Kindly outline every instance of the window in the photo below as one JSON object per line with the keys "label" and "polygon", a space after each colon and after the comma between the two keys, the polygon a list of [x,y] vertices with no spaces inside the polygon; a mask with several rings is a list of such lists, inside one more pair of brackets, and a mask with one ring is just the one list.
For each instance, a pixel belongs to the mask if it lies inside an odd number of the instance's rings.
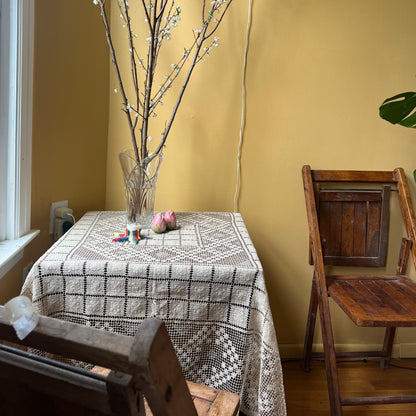
{"label": "window", "polygon": [[0,278],[12,268],[23,255],[23,249],[39,232],[30,230],[31,157],[32,109],[33,50],[34,24],[34,0],[0,0]]}

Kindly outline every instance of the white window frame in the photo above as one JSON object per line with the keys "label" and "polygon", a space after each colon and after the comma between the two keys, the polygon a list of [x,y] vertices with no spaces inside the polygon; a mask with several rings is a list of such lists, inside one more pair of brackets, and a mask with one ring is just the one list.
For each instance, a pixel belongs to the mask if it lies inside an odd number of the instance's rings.
{"label": "white window frame", "polygon": [[22,258],[24,247],[40,232],[36,230],[30,230],[31,170],[32,115],[33,81],[34,0],[0,0],[0,279]]}

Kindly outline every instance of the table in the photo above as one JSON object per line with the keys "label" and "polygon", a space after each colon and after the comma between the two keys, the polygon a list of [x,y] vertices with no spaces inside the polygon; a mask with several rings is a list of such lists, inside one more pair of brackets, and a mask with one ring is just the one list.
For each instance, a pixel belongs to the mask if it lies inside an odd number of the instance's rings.
{"label": "table", "polygon": [[240,394],[243,412],[249,416],[286,415],[286,410],[281,365],[262,267],[240,214],[234,213],[177,213],[178,229],[164,234],[155,234],[150,230],[143,230],[151,239],[142,240],[136,245],[126,242],[111,242],[115,232],[123,232],[125,220],[123,212],[100,211],[87,213],[35,263],[22,288],[22,294],[32,299],[35,310],[44,315],[123,334],[133,336],[139,323],[147,317],[158,317],[165,322],[181,365],[188,380]]}

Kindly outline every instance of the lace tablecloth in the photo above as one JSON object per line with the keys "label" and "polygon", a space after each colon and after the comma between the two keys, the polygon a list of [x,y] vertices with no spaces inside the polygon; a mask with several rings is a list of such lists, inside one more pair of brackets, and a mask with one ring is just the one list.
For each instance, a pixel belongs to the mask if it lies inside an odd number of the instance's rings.
{"label": "lace tablecloth", "polygon": [[243,412],[249,416],[266,415],[286,415],[284,392],[280,358],[261,265],[240,214],[226,213],[177,213],[178,230],[158,235],[149,230],[144,230],[152,239],[141,240],[138,245],[111,241],[115,233],[124,231],[124,212],[88,212],[35,263],[23,286],[22,293],[32,299],[35,309],[41,314],[106,330],[133,336],[139,323],[145,318],[154,316],[163,320],[166,324],[186,378],[192,381],[240,394]]}

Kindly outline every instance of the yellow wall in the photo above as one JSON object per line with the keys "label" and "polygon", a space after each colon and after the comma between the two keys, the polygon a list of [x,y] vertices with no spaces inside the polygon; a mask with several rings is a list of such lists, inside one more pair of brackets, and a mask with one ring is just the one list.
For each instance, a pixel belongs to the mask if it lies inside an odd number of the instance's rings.
{"label": "yellow wall", "polygon": [[[416,12],[416,4],[411,0],[360,0],[338,1],[329,0],[268,2],[254,0],[247,70],[247,107],[242,159],[242,179],[239,207],[264,267],[272,310],[275,319],[279,344],[290,353],[298,351],[302,343],[310,289],[311,269],[307,264],[308,239],[301,173],[302,164],[309,164],[318,169],[391,169],[402,165],[409,175],[415,166],[416,132],[389,125],[378,117],[378,106],[386,97],[415,88],[416,54],[409,47],[416,36],[413,18]],[[233,211],[233,198],[236,179],[236,158],[240,118],[241,74],[247,14],[247,1],[235,0],[219,34],[220,46],[207,61],[197,69],[186,93],[176,121],[168,139],[156,197],[156,209]],[[116,153],[128,144],[128,133],[117,95],[111,94],[109,132],[106,206],[110,209],[124,209],[122,181]],[[336,342],[342,344],[359,343],[361,333],[335,311],[334,316],[340,325],[335,332]],[[181,2],[183,12],[182,25],[186,24],[186,17],[197,12],[194,0]],[[415,332],[400,331],[397,342],[416,343]],[[363,340],[368,343],[381,343],[381,335],[378,330],[370,331]],[[124,32],[114,25],[116,42],[122,42]],[[112,68],[110,72],[110,91],[117,85]],[[415,184],[411,181],[411,188],[415,202]]]}
{"label": "yellow wall", "polygon": [[29,262],[34,261],[52,244],[52,238],[49,234],[49,212],[51,201],[68,200],[76,219],[89,210],[104,209],[107,135],[108,95],[108,51],[103,39],[103,26],[96,9],[90,1],[80,0],[42,0],[35,3],[34,72],[32,183],[32,229],[40,229],[40,234],[25,250],[24,258],[7,274],[0,281],[0,304],[19,294],[22,282],[22,270]]}

